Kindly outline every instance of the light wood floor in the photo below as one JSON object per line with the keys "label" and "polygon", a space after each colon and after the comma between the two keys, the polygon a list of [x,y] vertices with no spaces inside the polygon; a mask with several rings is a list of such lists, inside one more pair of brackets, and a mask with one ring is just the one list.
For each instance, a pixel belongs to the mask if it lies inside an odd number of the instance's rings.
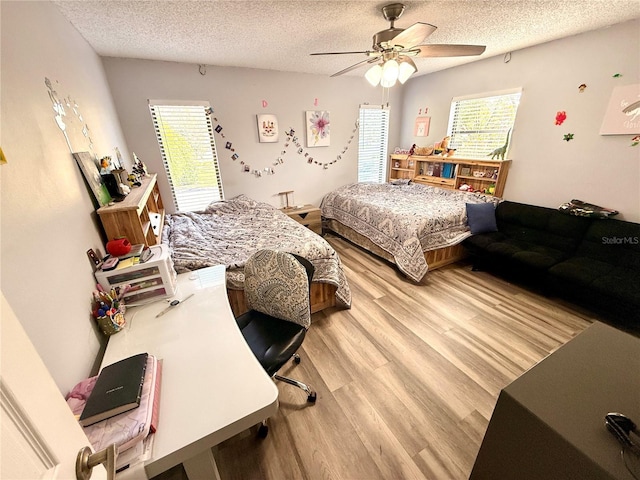
{"label": "light wood floor", "polygon": [[[354,296],[351,310],[331,309],[315,314],[301,351],[302,364],[286,366],[281,373],[310,384],[319,394],[316,405],[306,404],[306,394],[297,388],[279,383],[280,412],[269,420],[270,432],[265,440],[256,439],[254,430],[244,432],[213,449],[222,479],[263,479],[267,480],[306,479],[466,479],[470,473],[500,390],[599,318],[566,304],[545,298],[483,272],[473,272],[468,264],[456,264],[428,273],[420,285],[407,280],[396,268],[331,234],[326,237],[340,255]],[[164,480],[184,477],[180,466],[162,476]]]}

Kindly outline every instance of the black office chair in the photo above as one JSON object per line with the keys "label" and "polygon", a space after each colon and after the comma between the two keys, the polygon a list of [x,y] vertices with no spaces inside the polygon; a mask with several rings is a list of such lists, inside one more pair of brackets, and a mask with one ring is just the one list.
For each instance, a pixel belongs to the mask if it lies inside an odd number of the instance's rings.
{"label": "black office chair", "polygon": [[[307,393],[307,401],[313,404],[316,400],[316,392],[304,383],[277,374],[280,368],[292,357],[297,364],[301,358],[295,353],[301,345],[311,321],[310,316],[310,285],[314,270],[313,265],[303,257],[282,251],[260,250],[251,256],[247,261],[244,268],[244,294],[249,311],[235,318],[249,346],[268,374],[274,378],[300,388]],[[261,436],[266,436],[266,424],[263,424]]]}

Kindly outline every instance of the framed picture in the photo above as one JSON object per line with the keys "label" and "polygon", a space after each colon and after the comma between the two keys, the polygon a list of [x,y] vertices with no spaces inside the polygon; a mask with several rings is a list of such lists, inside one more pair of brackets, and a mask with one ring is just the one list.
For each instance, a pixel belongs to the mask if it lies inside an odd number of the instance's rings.
{"label": "framed picture", "polygon": [[429,135],[430,117],[417,117],[415,122],[414,129],[414,136],[421,137],[425,137]]}
{"label": "framed picture", "polygon": [[276,116],[271,114],[261,114],[257,116],[257,123],[259,142],[262,143],[274,143],[278,142],[279,133],[278,132],[278,124]]}
{"label": "framed picture", "polygon": [[329,111],[306,111],[305,119],[307,147],[315,147],[330,146],[330,118]]}
{"label": "framed picture", "polygon": [[640,84],[632,84],[624,86],[618,86],[613,89],[603,120],[600,131],[600,135],[640,134]]}
{"label": "framed picture", "polygon": [[106,187],[101,176],[97,162],[91,155],[89,152],[78,152],[72,154],[79,166],[99,205],[102,206],[108,205],[113,200]]}
{"label": "framed picture", "polygon": [[470,176],[471,174],[471,168],[469,167],[460,167],[460,172],[459,172],[461,176]]}

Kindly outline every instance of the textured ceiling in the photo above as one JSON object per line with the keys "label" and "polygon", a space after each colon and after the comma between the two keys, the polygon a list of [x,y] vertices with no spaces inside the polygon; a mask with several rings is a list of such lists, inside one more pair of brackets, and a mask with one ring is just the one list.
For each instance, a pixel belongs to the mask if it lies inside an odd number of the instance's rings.
{"label": "textured ceiling", "polygon": [[[210,65],[244,67],[329,75],[367,58],[363,55],[309,56],[313,52],[338,51],[361,51],[371,49],[373,34],[390,26],[381,13],[381,6],[393,2],[312,0],[288,1],[219,1],[186,0],[178,1],[52,0],[100,56],[106,56],[173,61]],[[418,74],[424,74],[629,20],[640,17],[640,0],[429,0],[425,1],[405,1],[406,11],[395,24],[396,28],[407,28],[416,22],[426,22],[439,27],[424,43],[457,43],[486,45],[486,52],[479,57],[417,58]],[[364,75],[366,67],[351,70],[347,75]]]}

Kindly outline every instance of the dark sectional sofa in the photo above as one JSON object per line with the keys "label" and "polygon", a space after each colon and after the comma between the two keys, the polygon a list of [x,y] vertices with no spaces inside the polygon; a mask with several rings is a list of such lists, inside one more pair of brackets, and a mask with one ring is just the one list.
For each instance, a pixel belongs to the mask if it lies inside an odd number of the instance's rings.
{"label": "dark sectional sofa", "polygon": [[559,296],[595,309],[600,313],[623,326],[640,329],[640,224],[618,220],[572,216],[554,209],[504,201],[495,208],[497,230],[476,234],[464,241],[464,245],[472,255],[475,268],[497,272],[539,288],[543,293]]}

